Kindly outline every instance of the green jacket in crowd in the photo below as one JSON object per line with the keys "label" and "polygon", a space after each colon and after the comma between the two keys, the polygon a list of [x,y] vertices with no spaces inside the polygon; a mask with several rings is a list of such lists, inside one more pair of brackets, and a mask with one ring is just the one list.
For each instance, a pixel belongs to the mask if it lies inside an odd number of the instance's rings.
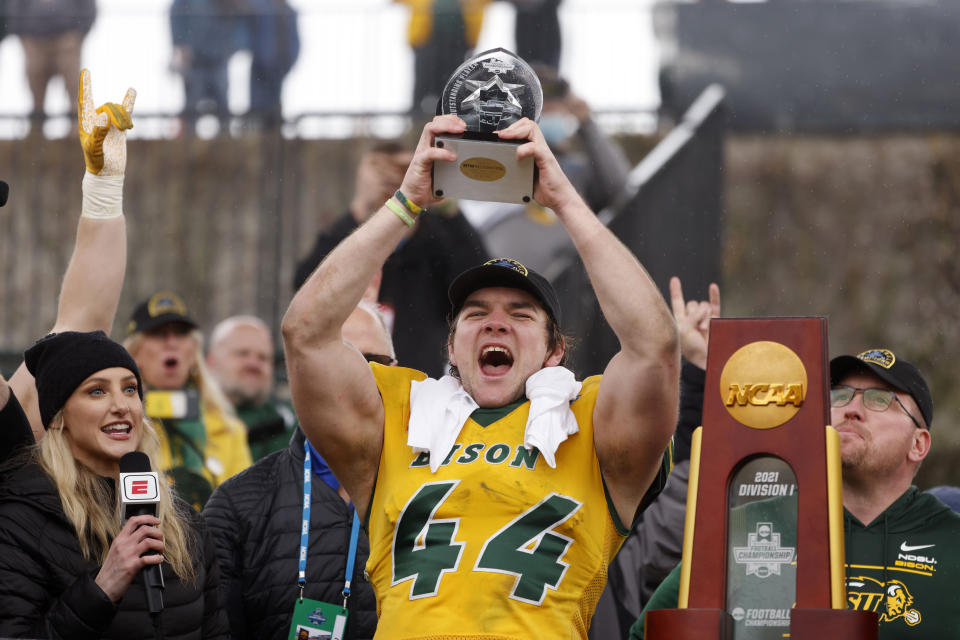
{"label": "green jacket in crowd", "polygon": [[297,425],[295,414],[289,405],[278,401],[269,400],[263,404],[258,406],[247,405],[236,407],[236,414],[245,425],[247,430],[247,438],[252,458],[255,463],[270,453],[284,449],[289,445],[290,439]]}

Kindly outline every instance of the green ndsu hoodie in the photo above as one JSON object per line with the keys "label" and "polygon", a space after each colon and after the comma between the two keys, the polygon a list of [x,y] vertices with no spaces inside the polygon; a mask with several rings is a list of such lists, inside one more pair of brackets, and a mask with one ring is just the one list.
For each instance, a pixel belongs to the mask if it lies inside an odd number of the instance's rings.
{"label": "green ndsu hoodie", "polygon": [[[935,640],[960,638],[960,516],[936,498],[911,487],[870,524],[863,524],[844,509],[847,602],[850,609],[875,611],[879,616],[879,640]],[[645,613],[649,610],[677,607],[680,573],[678,565],[663,581],[630,631],[630,640],[643,640]],[[769,627],[770,638],[787,638],[782,628]],[[792,579],[795,572],[784,571],[772,579]],[[755,630],[750,630],[749,638],[760,637]],[[803,562],[798,553],[797,562]]]}
{"label": "green ndsu hoodie", "polygon": [[935,497],[912,487],[866,527],[848,512],[844,512],[847,600],[849,609],[876,611],[880,619],[880,640],[960,638],[960,516]]}

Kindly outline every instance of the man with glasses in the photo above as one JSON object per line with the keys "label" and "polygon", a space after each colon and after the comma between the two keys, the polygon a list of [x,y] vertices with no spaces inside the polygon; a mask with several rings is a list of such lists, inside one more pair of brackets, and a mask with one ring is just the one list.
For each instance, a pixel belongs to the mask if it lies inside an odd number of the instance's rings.
{"label": "man with glasses", "polygon": [[917,368],[886,349],[872,349],[855,356],[845,355],[834,358],[830,364],[831,386],[831,419],[840,436],[843,470],[845,507],[862,523],[872,522],[911,486],[912,480],[931,447],[930,425],[933,415],[933,403],[929,388]]}
{"label": "man with glasses", "polygon": [[[842,461],[847,600],[848,609],[873,610],[879,615],[879,640],[898,640],[960,637],[960,592],[955,588],[960,576],[960,554],[953,550],[960,535],[960,517],[938,499],[917,489],[911,482],[930,449],[933,402],[929,387],[917,368],[888,349],[880,348],[834,358],[830,363],[831,399],[831,422],[840,435]],[[677,607],[680,565],[662,582],[631,629],[630,640],[643,639],[645,611]],[[719,313],[703,303],[684,305],[677,282],[674,305],[682,335],[687,327],[700,327],[706,349],[708,318]],[[682,536],[682,522],[677,523],[676,536]],[[785,497],[770,500],[771,505]]]}
{"label": "man with glasses", "polygon": [[831,419],[841,438],[848,608],[875,611],[880,619],[880,640],[960,637],[960,593],[956,588],[960,575],[960,555],[955,550],[960,534],[960,517],[938,499],[917,489],[911,482],[930,449],[933,402],[929,387],[917,368],[888,349],[870,349],[859,354],[838,356],[830,362],[831,388]]}

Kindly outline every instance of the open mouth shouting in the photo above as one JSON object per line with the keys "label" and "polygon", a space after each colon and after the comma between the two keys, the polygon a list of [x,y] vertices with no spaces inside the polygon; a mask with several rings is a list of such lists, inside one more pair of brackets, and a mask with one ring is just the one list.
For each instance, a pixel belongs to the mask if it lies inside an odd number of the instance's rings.
{"label": "open mouth shouting", "polygon": [[126,420],[121,420],[103,426],[99,429],[110,438],[114,440],[125,440],[129,439],[132,429],[132,423]]}
{"label": "open mouth shouting", "polygon": [[482,348],[479,358],[479,364],[481,372],[485,375],[492,376],[504,375],[510,371],[513,365],[514,359],[512,354],[506,347],[498,345],[487,345]]}

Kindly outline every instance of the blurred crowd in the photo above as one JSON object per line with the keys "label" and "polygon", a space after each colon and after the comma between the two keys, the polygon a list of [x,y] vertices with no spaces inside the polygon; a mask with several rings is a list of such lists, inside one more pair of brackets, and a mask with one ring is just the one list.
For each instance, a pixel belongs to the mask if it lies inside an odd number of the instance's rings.
{"label": "blurred crowd", "polygon": [[[219,124],[219,132],[226,134],[231,116],[242,116],[243,125],[252,129],[273,129],[282,119],[282,96],[285,79],[299,58],[301,46],[298,10],[286,0],[170,0],[168,29],[173,50],[167,68],[182,78],[183,96],[180,127],[184,135],[194,134],[198,119],[210,114]],[[31,130],[38,133],[47,114],[47,91],[50,80],[61,78],[70,105],[75,91],[84,42],[99,13],[96,0],[69,1],[61,0],[3,0],[0,4],[0,39],[14,35],[24,50],[25,75],[32,99]],[[452,71],[475,50],[484,21],[484,11],[491,0],[443,0],[424,2],[393,0],[409,9],[406,39],[414,58],[410,103],[415,127],[434,114],[440,90]],[[559,0],[502,0],[515,8],[516,51],[526,61],[559,70],[561,50]],[[247,113],[231,113],[228,103],[229,88],[228,64],[233,56],[241,51],[250,57]]]}

